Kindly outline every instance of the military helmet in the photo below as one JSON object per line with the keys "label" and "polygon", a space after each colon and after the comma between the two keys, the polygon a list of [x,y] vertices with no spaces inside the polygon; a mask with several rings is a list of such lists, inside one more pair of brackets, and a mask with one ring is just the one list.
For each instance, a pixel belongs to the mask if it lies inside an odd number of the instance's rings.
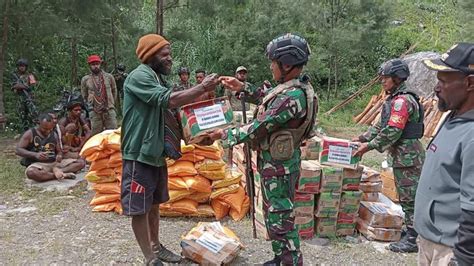
{"label": "military helmet", "polygon": [[186,67],[180,67],[178,71],[178,75],[180,75],[184,73],[187,73],[189,76],[190,72],[189,69]]}
{"label": "military helmet", "polygon": [[16,64],[17,68],[19,66],[28,66],[28,60],[24,58],[21,58],[17,60]]}
{"label": "military helmet", "polygon": [[266,52],[266,56],[271,60],[275,60],[283,64],[291,65],[292,66],[306,64],[308,60],[310,53],[310,49],[308,44],[306,40],[302,37],[292,33],[288,33],[278,37],[274,39],[267,45]]}
{"label": "military helmet", "polygon": [[397,77],[403,80],[405,80],[409,77],[410,73],[408,65],[402,60],[397,58],[398,59],[392,59],[383,63],[380,67],[379,70],[379,75],[384,76]]}
{"label": "military helmet", "polygon": [[125,65],[120,63],[121,64],[117,64],[116,69],[121,71],[125,71],[126,70],[126,66]]}

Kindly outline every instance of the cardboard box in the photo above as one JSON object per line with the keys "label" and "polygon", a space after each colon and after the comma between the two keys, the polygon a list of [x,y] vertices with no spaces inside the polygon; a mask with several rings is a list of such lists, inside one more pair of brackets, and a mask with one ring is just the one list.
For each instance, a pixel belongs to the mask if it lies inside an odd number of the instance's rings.
{"label": "cardboard box", "polygon": [[315,204],[314,195],[312,194],[308,194],[298,193],[298,191],[295,195],[294,202],[294,207],[293,211],[294,211],[296,217],[301,216],[313,217],[314,213],[314,202]]}
{"label": "cardboard box", "polygon": [[318,137],[314,137],[310,139],[309,139],[304,142],[303,143],[301,147],[301,159],[304,160],[319,160],[319,156],[321,145],[321,139]]}
{"label": "cardboard box", "polygon": [[370,226],[376,228],[393,228],[400,229],[403,223],[403,219],[401,215],[392,210],[385,204],[377,202],[371,202],[361,201],[359,212],[359,217],[363,220]]}
{"label": "cardboard box", "polygon": [[360,191],[343,191],[341,195],[340,205],[339,208],[339,212],[348,213],[358,213],[359,208],[361,199],[362,197],[362,192]]}
{"label": "cardboard box", "polygon": [[342,190],[345,191],[355,191],[359,190],[359,186],[364,168],[360,166],[355,169],[349,169],[347,168],[343,169],[342,178],[343,178],[342,183]]}
{"label": "cardboard box", "polygon": [[379,192],[363,192],[362,199],[362,201],[377,202],[379,201]]}
{"label": "cardboard box", "polygon": [[341,168],[331,167],[327,167],[327,166],[322,168],[321,183],[320,192],[334,192],[338,193],[342,191],[342,170]]}
{"label": "cardboard box", "polygon": [[318,195],[318,198],[316,203],[315,214],[316,217],[332,217],[336,218],[339,210],[340,198],[340,193],[330,192],[325,192]]}
{"label": "cardboard box", "polygon": [[235,125],[233,112],[228,97],[220,97],[222,98],[217,98],[190,104],[181,107],[180,112],[180,117],[183,134],[186,144],[198,143],[210,132],[217,128],[224,129],[231,127]]}
{"label": "cardboard box", "polygon": [[364,166],[363,172],[361,178],[361,182],[377,182],[381,181],[380,173],[379,172],[368,167]]}
{"label": "cardboard box", "polygon": [[186,257],[202,265],[225,265],[229,264],[237,257],[242,245],[237,239],[225,233],[225,230],[219,222],[214,223],[200,223],[194,228],[181,240],[180,244],[182,248],[182,254]]}
{"label": "cardboard box", "polygon": [[315,194],[319,193],[321,180],[321,167],[317,161],[313,161],[303,160],[301,163],[301,174],[299,179],[297,185],[296,191],[302,193],[310,193]]}
{"label": "cardboard box", "polygon": [[356,223],[340,223],[338,222],[336,226],[336,235],[339,236],[344,236],[353,235],[355,231],[356,225]]}
{"label": "cardboard box", "polygon": [[361,219],[358,219],[356,227],[358,231],[364,235],[368,240],[374,240],[392,242],[396,242],[400,240],[401,236],[401,230],[399,229],[387,228],[376,228],[371,226],[365,221]]}
{"label": "cardboard box", "polygon": [[371,192],[381,192],[382,190],[383,184],[382,186],[382,181],[379,181],[375,182],[361,182],[358,189],[366,193]]}
{"label": "cardboard box", "polygon": [[399,202],[399,195],[398,193],[392,168],[388,168],[381,172],[381,178],[383,185],[382,189],[382,193],[395,202]]}
{"label": "cardboard box", "polygon": [[351,224],[356,223],[358,217],[358,213],[349,213],[339,212],[337,217],[337,221],[338,225],[340,223]]}
{"label": "cardboard box", "polygon": [[336,218],[330,218],[316,217],[315,220],[315,234],[319,237],[332,237],[336,236],[336,225],[337,221]]}
{"label": "cardboard box", "polygon": [[347,140],[327,137],[323,137],[321,150],[320,157],[321,164],[338,167],[356,169],[362,157],[352,155],[358,150],[359,146],[358,142],[352,142]]}
{"label": "cardboard box", "polygon": [[296,228],[301,239],[309,239],[313,237],[314,235],[314,231],[315,225],[314,220],[312,217],[311,220],[306,223],[297,224],[295,223]]}

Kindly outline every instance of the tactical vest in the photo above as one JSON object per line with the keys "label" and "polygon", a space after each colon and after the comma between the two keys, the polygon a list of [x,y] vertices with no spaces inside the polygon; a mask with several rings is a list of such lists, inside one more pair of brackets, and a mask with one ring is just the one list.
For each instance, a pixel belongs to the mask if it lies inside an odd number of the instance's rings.
{"label": "tactical vest", "polygon": [[419,98],[415,93],[406,91],[399,91],[392,95],[390,95],[384,103],[382,108],[381,121],[381,128],[386,127],[390,118],[391,113],[391,109],[393,101],[397,96],[402,95],[409,95],[413,96],[417,103],[419,108],[419,118],[417,122],[409,121],[406,124],[403,130],[401,138],[406,139],[418,139],[423,137],[424,133],[424,110]]}
{"label": "tactical vest", "polygon": [[260,142],[257,149],[262,150],[269,150],[271,155],[274,160],[287,160],[291,158],[295,148],[300,146],[303,140],[314,136],[315,132],[315,122],[318,109],[318,100],[313,88],[306,78],[303,78],[303,81],[296,79],[280,84],[271,91],[268,95],[264,97],[261,105],[255,110],[254,119],[255,119],[267,109],[267,105],[277,97],[277,95],[282,94],[293,88],[302,89],[306,96],[307,103],[306,110],[306,115],[303,122],[298,121],[299,125],[288,124],[289,128],[282,129],[275,132]]}

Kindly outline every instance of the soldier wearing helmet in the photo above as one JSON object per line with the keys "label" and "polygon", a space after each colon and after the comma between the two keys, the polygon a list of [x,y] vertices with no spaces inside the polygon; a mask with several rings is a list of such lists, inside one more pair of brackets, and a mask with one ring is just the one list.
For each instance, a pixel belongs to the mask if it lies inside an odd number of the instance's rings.
{"label": "soldier wearing helmet", "polygon": [[302,141],[311,135],[317,111],[317,100],[308,78],[302,72],[309,58],[310,50],[307,41],[298,35],[289,33],[280,36],[271,41],[267,46],[266,55],[271,62],[270,67],[274,80],[279,85],[263,94],[261,89],[249,88],[248,84],[240,81],[234,77],[221,77],[221,81],[226,88],[235,91],[243,91],[248,92],[253,96],[260,96],[260,104],[257,109],[252,122],[237,129],[217,130],[211,134],[211,138],[215,139],[219,137],[224,141],[224,145],[234,145],[245,142],[257,151],[257,169],[261,176],[264,222],[271,240],[274,254],[274,258],[263,265],[303,265],[298,232],[295,226],[293,207],[297,181],[300,175],[301,154],[300,147]]}
{"label": "soldier wearing helmet", "polygon": [[173,90],[175,91],[179,91],[186,90],[192,87],[193,86],[190,82],[189,80],[190,72],[188,68],[186,67],[180,67],[178,71],[179,81],[178,83],[174,85]]}
{"label": "soldier wearing helmet", "polygon": [[417,95],[409,91],[404,81],[410,76],[408,65],[400,59],[391,59],[380,66],[379,73],[382,87],[387,96],[382,108],[380,121],[366,132],[353,140],[362,143],[356,154],[361,155],[374,149],[380,152],[388,151],[389,164],[393,170],[400,203],[405,213],[405,223],[407,228],[400,242],[390,244],[388,249],[397,252],[418,252],[416,241],[417,234],[413,226],[414,205],[415,195],[425,155],[425,151],[420,141],[424,133],[424,127],[423,123],[424,111]]}
{"label": "soldier wearing helmet", "polygon": [[34,88],[37,84],[36,78],[33,74],[28,71],[28,60],[21,57],[16,63],[16,71],[12,75],[11,89],[17,94],[19,95],[18,112],[20,116],[21,126],[25,130],[33,126],[35,120],[38,115],[36,110],[36,106],[33,100],[33,92]]}

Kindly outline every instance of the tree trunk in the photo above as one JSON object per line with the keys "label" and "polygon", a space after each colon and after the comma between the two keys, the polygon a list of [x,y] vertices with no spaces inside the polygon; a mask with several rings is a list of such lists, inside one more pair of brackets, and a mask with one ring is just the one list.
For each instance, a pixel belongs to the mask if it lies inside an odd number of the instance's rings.
{"label": "tree trunk", "polygon": [[334,59],[334,95],[336,99],[338,96],[338,54],[336,49]]}
{"label": "tree trunk", "polygon": [[118,60],[117,55],[117,51],[116,42],[117,38],[115,28],[115,21],[113,15],[111,18],[111,28],[112,44],[113,62],[114,68],[116,67],[118,63],[117,60]]}
{"label": "tree trunk", "polygon": [[76,37],[72,37],[71,42],[71,87],[73,87],[79,85],[78,75],[77,60],[78,55],[77,54],[77,41]]}
{"label": "tree trunk", "polygon": [[[5,66],[5,54],[7,45],[8,37],[8,20],[9,4],[10,0],[6,0],[5,3],[4,9],[3,20],[2,44],[0,52],[0,120],[4,120],[3,119],[5,116],[4,95],[3,82]],[[4,121],[1,121],[0,122],[0,124],[4,125]]]}
{"label": "tree trunk", "polygon": [[165,0],[157,0],[156,9],[156,33],[163,36],[163,1]]}
{"label": "tree trunk", "polygon": [[326,99],[328,100],[330,99],[331,89],[332,72],[332,58],[330,55],[329,60],[329,68],[328,81],[327,94]]}

